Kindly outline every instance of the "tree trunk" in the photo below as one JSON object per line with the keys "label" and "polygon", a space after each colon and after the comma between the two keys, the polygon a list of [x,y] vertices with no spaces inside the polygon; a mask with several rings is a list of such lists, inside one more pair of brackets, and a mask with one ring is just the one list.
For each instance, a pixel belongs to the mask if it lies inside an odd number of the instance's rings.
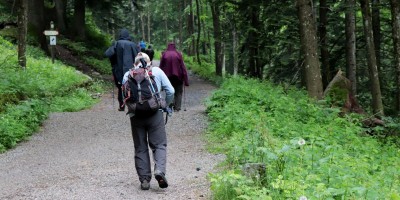
{"label": "tree trunk", "polygon": [[165,34],[166,44],[168,44],[169,40],[168,24],[168,11],[167,13],[168,0],[165,0],[164,11],[164,18],[163,16],[164,22]]}
{"label": "tree trunk", "polygon": [[183,3],[183,5],[181,1],[179,3],[179,11],[182,12],[179,16],[178,20],[179,26],[179,34],[178,32],[179,36],[178,36],[179,38],[180,46],[183,47],[183,33],[182,35],[183,31],[183,22],[184,16],[183,18],[184,14],[183,15],[184,11],[183,12],[185,5],[186,7],[186,0],[184,0]]}
{"label": "tree trunk", "polygon": [[26,67],[26,47],[27,29],[27,25],[28,5],[28,0],[19,0],[18,19],[18,62],[21,67],[25,69]]}
{"label": "tree trunk", "polygon": [[371,90],[372,96],[372,106],[374,114],[380,115],[384,115],[382,99],[379,79],[379,75],[377,67],[376,57],[375,53],[374,40],[373,32],[371,22],[371,18],[369,2],[368,0],[360,0],[361,7],[363,19],[364,32],[365,36],[367,51],[367,59],[370,77]]}
{"label": "tree trunk", "polygon": [[49,51],[46,37],[43,33],[43,32],[46,28],[46,24],[47,24],[44,19],[44,0],[30,0],[28,4],[29,7],[28,12],[28,21],[30,25],[30,28],[37,38],[37,41],[39,41],[40,46],[45,52],[49,54]]}
{"label": "tree trunk", "polygon": [[147,13],[147,41],[150,45],[151,43],[151,13],[149,10]]}
{"label": "tree trunk", "polygon": [[[138,20],[134,17],[133,17],[131,22],[131,26],[132,30],[136,30],[136,20]],[[131,3],[131,13],[132,15],[136,13],[135,6],[132,0]],[[111,18],[110,21],[112,21],[114,25],[114,20],[114,19]],[[114,37],[115,35],[115,25],[114,27]],[[112,12],[112,9],[110,9],[110,12]],[[133,34],[135,33],[133,32],[132,32]]]}
{"label": "tree trunk", "polygon": [[237,48],[239,39],[238,36],[236,26],[235,24],[233,25],[232,38],[233,36],[232,40],[233,56],[233,74],[235,77],[238,73],[238,61]]}
{"label": "tree trunk", "polygon": [[329,9],[328,8],[326,0],[320,0],[320,9],[319,7],[320,13],[319,11],[320,16],[319,35],[320,35],[321,55],[321,60],[323,72],[322,73],[323,86],[324,88],[328,85],[332,78],[332,72],[330,68],[329,58],[328,43],[327,27],[326,27],[328,23],[327,14]]}
{"label": "tree trunk", "polygon": [[56,26],[61,33],[65,34],[66,30],[67,30],[66,21],[66,2],[67,4],[66,0],[56,0],[54,1],[55,3],[56,13],[57,17]]}
{"label": "tree trunk", "polygon": [[74,35],[72,36],[76,39],[81,40],[85,40],[86,36],[85,35],[85,12],[86,0],[75,0],[74,3],[74,27],[72,27]]}
{"label": "tree trunk", "polygon": [[222,76],[223,60],[222,41],[222,35],[221,31],[220,22],[219,15],[220,17],[220,11],[216,2],[212,2],[210,3],[213,21],[214,33],[214,39],[215,57],[216,71],[216,75],[218,76]]}
{"label": "tree trunk", "polygon": [[396,79],[397,83],[396,84],[396,89],[396,110],[399,115],[400,113],[400,9],[398,0],[392,0],[390,1],[391,5],[392,23],[392,34],[394,46],[395,67],[397,73],[396,74]]}
{"label": "tree trunk", "polygon": [[312,8],[312,4],[311,0],[296,0],[298,12],[298,17],[300,21],[300,39],[302,50],[304,57],[304,72],[307,90],[310,97],[317,99],[321,99],[323,93],[322,80],[320,70],[320,64],[317,51],[317,40],[315,24],[315,20],[313,16]]}
{"label": "tree trunk", "polygon": [[258,31],[260,30],[258,27],[260,23],[258,19],[259,10],[260,9],[253,6],[250,7],[251,10],[249,14],[250,19],[247,20],[250,22],[250,26],[253,27],[249,32],[249,35],[247,39],[249,52],[248,61],[250,69],[250,76],[260,78],[261,80],[262,76],[262,71],[260,63],[259,52],[259,47],[258,40],[257,40],[253,38],[258,38],[260,37]]}
{"label": "tree trunk", "polygon": [[193,56],[195,53],[195,46],[194,29],[194,22],[193,5],[192,7],[193,1],[191,0],[189,0],[189,13],[187,26],[188,28],[188,33],[190,38],[190,42],[188,54],[189,56]]}
{"label": "tree trunk", "polygon": [[378,71],[381,70],[381,58],[380,54],[381,48],[381,32],[380,13],[380,1],[378,0],[372,0],[372,25],[374,40],[375,51],[377,68],[378,68]]}
{"label": "tree trunk", "polygon": [[346,73],[347,77],[351,82],[351,90],[352,94],[356,95],[357,93],[357,89],[356,68],[356,46],[355,25],[355,0],[346,0],[346,4],[347,8],[345,16],[345,20],[346,44],[346,67],[347,71]]}
{"label": "tree trunk", "polygon": [[197,20],[197,39],[196,46],[197,52],[196,50],[197,60],[198,64],[201,65],[200,54],[200,50],[199,52],[200,47],[200,43],[201,29],[200,12],[200,5],[199,0],[196,0],[196,4]]}
{"label": "tree trunk", "polygon": [[144,17],[144,13],[140,13],[139,16],[140,16],[141,28],[141,34],[142,32],[141,36],[142,34],[141,40],[146,41],[145,34],[145,26]]}

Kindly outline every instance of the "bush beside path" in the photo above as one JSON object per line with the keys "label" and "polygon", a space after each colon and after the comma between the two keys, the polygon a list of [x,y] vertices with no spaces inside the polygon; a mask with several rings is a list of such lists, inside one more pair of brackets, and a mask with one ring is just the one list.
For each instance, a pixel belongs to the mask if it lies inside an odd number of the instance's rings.
{"label": "bush beside path", "polygon": [[205,150],[204,133],[207,126],[207,118],[203,101],[214,88],[212,85],[191,74],[190,78],[191,86],[186,88],[186,110],[175,113],[169,118],[166,126],[168,135],[167,176],[170,186],[166,189],[160,189],[155,179],[151,180],[151,189],[147,191],[141,191],[134,164],[134,149],[129,120],[125,113],[117,111],[117,99],[113,100],[111,91],[103,95],[101,101],[90,109],[71,113],[53,113],[45,122],[41,130],[32,136],[28,141],[20,143],[16,148],[0,155],[0,199],[142,199],[210,199],[209,182],[206,177],[209,172],[213,172],[217,164],[223,160],[223,156],[210,154]]}

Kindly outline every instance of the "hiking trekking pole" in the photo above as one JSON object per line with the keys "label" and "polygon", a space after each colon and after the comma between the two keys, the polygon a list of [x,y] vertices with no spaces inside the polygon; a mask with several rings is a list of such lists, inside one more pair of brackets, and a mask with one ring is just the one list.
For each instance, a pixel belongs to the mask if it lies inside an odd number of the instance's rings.
{"label": "hiking trekking pole", "polygon": [[183,93],[184,103],[183,101],[184,105],[184,111],[188,110],[186,108],[186,96],[185,85],[183,85]]}
{"label": "hiking trekking pole", "polygon": [[114,89],[115,91],[114,87],[115,87],[113,83],[112,89],[113,87],[112,92],[112,106],[113,110],[115,106],[115,93]]}

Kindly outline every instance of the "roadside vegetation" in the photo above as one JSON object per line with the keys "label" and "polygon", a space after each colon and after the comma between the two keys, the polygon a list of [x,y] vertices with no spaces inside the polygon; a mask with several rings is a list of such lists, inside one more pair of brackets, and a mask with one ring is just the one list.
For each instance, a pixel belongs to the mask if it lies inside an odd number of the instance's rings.
{"label": "roadside vegetation", "polygon": [[77,111],[91,106],[98,101],[94,95],[102,91],[102,84],[93,80],[89,77],[69,66],[57,61],[53,64],[51,60],[40,49],[29,47],[27,53],[27,69],[20,68],[17,61],[16,46],[1,37],[0,38],[0,75],[1,80],[0,87],[0,152],[4,152],[8,149],[13,148],[18,142],[26,140],[31,135],[39,129],[41,124],[48,116],[50,112]]}
{"label": "roadside vegetation", "polygon": [[[323,103],[310,100],[305,91],[293,88],[286,88],[267,82],[238,76],[224,79],[220,86],[206,102],[208,114],[210,121],[207,139],[211,150],[217,153],[222,153],[226,155],[226,161],[222,163],[220,172],[210,175],[214,199],[308,199],[400,199],[400,171],[399,142],[389,134],[398,130],[398,122],[388,120],[386,127],[362,128],[363,115],[351,114],[341,117],[340,109],[328,106],[329,103]],[[196,71],[212,80],[211,76],[205,71],[213,69],[205,66],[192,65],[192,70]]]}

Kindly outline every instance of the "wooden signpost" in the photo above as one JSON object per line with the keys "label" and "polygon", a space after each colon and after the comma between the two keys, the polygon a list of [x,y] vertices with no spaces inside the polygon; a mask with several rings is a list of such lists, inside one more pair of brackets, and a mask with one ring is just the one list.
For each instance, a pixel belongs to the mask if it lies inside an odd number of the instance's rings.
{"label": "wooden signpost", "polygon": [[45,33],[43,34],[50,37],[50,51],[52,58],[52,63],[54,63],[54,47],[56,44],[56,36],[60,33],[56,30],[54,30],[54,24],[52,20],[50,23],[50,30],[46,30],[42,33]]}

